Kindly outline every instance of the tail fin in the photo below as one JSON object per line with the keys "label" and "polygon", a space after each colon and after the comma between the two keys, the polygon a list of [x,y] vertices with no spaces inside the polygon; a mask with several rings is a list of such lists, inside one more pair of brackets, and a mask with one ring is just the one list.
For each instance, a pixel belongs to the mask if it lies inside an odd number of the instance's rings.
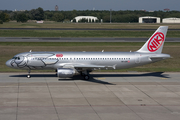
{"label": "tail fin", "polygon": [[166,36],[167,30],[168,30],[168,26],[160,26],[148,40],[137,52],[153,53],[161,53],[162,51]]}

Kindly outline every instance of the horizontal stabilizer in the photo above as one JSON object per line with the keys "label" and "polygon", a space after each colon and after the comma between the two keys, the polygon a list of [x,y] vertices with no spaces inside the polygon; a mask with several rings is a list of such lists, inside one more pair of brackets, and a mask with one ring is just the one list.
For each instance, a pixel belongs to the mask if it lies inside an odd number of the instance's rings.
{"label": "horizontal stabilizer", "polygon": [[172,57],[171,56],[167,54],[158,54],[155,56],[150,56],[149,58],[153,61],[157,61],[165,59]]}

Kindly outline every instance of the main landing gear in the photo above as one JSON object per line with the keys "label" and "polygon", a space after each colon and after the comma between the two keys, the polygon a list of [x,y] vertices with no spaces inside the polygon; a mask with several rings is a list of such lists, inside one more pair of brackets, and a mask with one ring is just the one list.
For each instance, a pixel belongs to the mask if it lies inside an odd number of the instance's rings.
{"label": "main landing gear", "polygon": [[81,74],[82,77],[83,75],[84,80],[89,80],[90,76],[89,75],[89,71],[82,71]]}
{"label": "main landing gear", "polygon": [[89,80],[90,76],[89,78],[89,75],[84,75],[84,79],[87,80]]}
{"label": "main landing gear", "polygon": [[31,70],[29,68],[27,78],[31,78],[30,74]]}

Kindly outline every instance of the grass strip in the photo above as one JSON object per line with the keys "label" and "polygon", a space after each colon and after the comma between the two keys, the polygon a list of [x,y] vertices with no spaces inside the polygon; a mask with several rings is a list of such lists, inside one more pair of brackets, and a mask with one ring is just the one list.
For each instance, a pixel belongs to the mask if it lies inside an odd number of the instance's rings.
{"label": "grass strip", "polygon": [[[100,46],[98,47],[104,46],[109,47],[113,46],[120,47],[128,47],[126,46],[133,47],[140,47],[145,43],[143,42],[56,42],[58,43],[54,42],[0,42],[0,45],[3,46]],[[165,44],[164,45],[169,47],[180,46],[180,42],[165,42]]]}
{"label": "grass strip", "polygon": [[[128,46],[140,46],[144,44],[140,42],[133,43],[135,42],[121,42],[123,43],[119,42],[56,42],[58,43],[54,42],[0,42],[0,45],[3,46],[108,46],[106,47],[111,46],[119,46],[123,47]],[[178,43],[174,44],[171,45],[177,45]],[[180,43],[179,44],[180,46]]]}
{"label": "grass strip", "polygon": [[[66,31],[60,30],[0,30],[0,37],[150,37],[153,33],[154,31],[120,31],[102,30],[83,30],[85,31],[77,30],[64,30]],[[180,37],[180,31],[168,31],[167,37]]]}
{"label": "grass strip", "polygon": [[0,24],[0,28],[91,28],[96,29],[94,28],[107,29],[156,29],[160,26],[169,26],[169,29],[180,29],[180,24],[176,23],[177,24],[172,24],[164,23],[166,24],[161,23],[157,24],[158,23],[153,24],[145,23],[141,24],[137,23],[65,23],[49,21],[44,21],[44,23],[42,24],[32,23],[34,22],[22,23],[18,22],[18,23],[14,21],[10,21],[12,22],[5,22],[2,24]]}

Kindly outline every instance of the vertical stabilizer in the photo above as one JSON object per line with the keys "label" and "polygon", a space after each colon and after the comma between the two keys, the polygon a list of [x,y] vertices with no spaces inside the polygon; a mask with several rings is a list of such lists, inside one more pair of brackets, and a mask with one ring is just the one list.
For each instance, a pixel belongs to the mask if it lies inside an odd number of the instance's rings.
{"label": "vertical stabilizer", "polygon": [[162,51],[166,36],[167,30],[168,30],[168,26],[160,26],[148,40],[137,52],[152,53],[161,53]]}

